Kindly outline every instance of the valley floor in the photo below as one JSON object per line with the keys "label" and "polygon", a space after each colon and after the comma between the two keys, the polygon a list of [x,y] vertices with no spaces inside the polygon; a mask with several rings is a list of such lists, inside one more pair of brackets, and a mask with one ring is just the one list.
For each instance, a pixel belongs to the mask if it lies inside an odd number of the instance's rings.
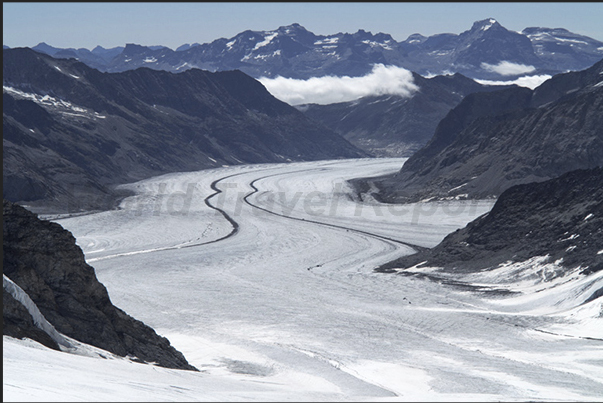
{"label": "valley floor", "polygon": [[[360,201],[345,181],[350,178],[383,175],[398,170],[405,159],[348,160],[239,166],[188,173],[169,174],[126,186],[138,194],[123,201],[119,210],[56,220],[73,234],[116,306],[163,334],[200,372],[178,371],[116,359],[103,359],[54,351],[4,336],[4,401],[192,401],[369,401],[448,401],[603,400],[603,352],[601,302],[582,304],[585,298],[579,291],[603,284],[602,276],[548,284],[535,276],[516,289],[507,284],[501,293],[450,285],[434,276],[397,275],[372,272],[375,267],[423,247],[433,247],[451,232],[489,210],[495,201],[453,201],[391,206],[380,204],[366,196]],[[496,277],[489,277],[496,291]]]}

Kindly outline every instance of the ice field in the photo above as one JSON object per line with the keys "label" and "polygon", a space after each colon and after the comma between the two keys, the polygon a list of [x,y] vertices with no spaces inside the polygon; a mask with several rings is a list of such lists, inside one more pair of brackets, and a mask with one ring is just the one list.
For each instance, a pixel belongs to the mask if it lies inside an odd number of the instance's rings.
{"label": "ice field", "polygon": [[380,175],[397,171],[405,160],[392,158],[233,166],[194,172],[170,174],[127,185],[138,194],[124,200],[118,210],[55,220],[73,233],[115,305],[155,329],[175,346],[200,372],[172,370],[133,362],[117,357],[102,359],[95,356],[93,348],[82,346],[72,354],[45,349],[36,343],[4,337],[4,401],[376,401],[560,401],[603,401],[603,312],[601,299],[583,303],[603,282],[603,272],[584,277],[574,272],[550,282],[538,274],[544,270],[538,259],[456,279],[467,286],[449,285],[437,268],[414,269],[415,275],[373,273],[374,268],[421,247],[435,247],[446,235],[490,210],[495,200],[430,202],[391,206],[378,203],[368,195],[359,200],[345,181],[352,178]]}

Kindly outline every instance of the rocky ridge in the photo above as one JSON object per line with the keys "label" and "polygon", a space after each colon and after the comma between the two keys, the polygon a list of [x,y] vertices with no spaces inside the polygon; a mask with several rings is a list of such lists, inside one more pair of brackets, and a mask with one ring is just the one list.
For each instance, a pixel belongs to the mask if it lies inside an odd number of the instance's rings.
{"label": "rocky ridge", "polygon": [[501,194],[491,211],[471,222],[465,227],[450,234],[437,246],[399,259],[382,266],[377,271],[390,272],[412,267],[440,267],[451,273],[465,273],[490,269],[509,262],[523,262],[535,257],[547,257],[543,263],[556,262],[567,270],[579,268],[584,275],[603,270],[603,167],[591,169],[571,171],[548,181],[513,186]]}

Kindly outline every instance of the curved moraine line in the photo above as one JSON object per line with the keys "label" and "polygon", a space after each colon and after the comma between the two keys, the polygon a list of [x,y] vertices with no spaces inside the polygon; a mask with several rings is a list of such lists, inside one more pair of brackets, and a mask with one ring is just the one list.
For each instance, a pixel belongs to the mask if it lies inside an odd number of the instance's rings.
{"label": "curved moraine line", "polygon": [[[196,247],[203,246],[225,240],[235,235],[239,232],[240,226],[227,212],[222,209],[211,204],[209,200],[223,192],[216,185],[222,181],[230,178],[246,174],[246,172],[228,175],[215,180],[209,185],[214,192],[203,200],[208,207],[217,211],[231,224],[232,228],[231,232],[215,240],[190,244],[185,244],[127,252],[95,258],[87,259],[87,262],[91,263],[97,261],[119,257],[156,252]],[[249,206],[277,216],[302,222],[311,223],[358,233],[385,241],[396,243],[419,251],[426,248],[404,242],[391,238],[352,228],[307,219],[292,217],[277,213],[251,203],[248,199],[260,190],[254,185],[259,180],[280,175],[283,173],[276,173],[278,174],[269,175],[254,179],[249,185],[253,190],[243,197],[243,201]],[[319,171],[323,171],[328,168],[321,167],[312,169],[302,169],[295,171],[287,172],[287,174],[298,172]]]}
{"label": "curved moraine line", "polygon": [[[254,185],[258,181],[267,178],[277,176],[283,174],[275,174],[257,178],[248,185],[254,190],[243,198],[243,201],[250,206],[280,217],[291,219],[308,223],[312,223],[334,228],[347,230],[376,238],[386,241],[393,242],[416,250],[417,252],[428,248],[423,247],[404,242],[391,238],[361,230],[338,225],[321,222],[303,218],[292,217],[274,212],[251,203],[248,198],[260,190]],[[315,169],[318,170],[325,170],[325,168]]]}
{"label": "curved moraine line", "polygon": [[224,236],[214,240],[192,244],[183,244],[165,247],[122,253],[95,258],[87,259],[87,262],[91,262],[125,256],[129,256],[139,254],[156,252],[161,251],[181,249],[206,245],[221,241],[235,235],[239,231],[240,225],[223,210],[212,205],[208,200],[223,192],[216,187],[217,183],[223,180],[242,174],[242,173],[230,175],[217,179],[210,184],[211,189],[215,191],[204,199],[205,204],[210,208],[220,212],[222,215],[233,227],[230,233]]}

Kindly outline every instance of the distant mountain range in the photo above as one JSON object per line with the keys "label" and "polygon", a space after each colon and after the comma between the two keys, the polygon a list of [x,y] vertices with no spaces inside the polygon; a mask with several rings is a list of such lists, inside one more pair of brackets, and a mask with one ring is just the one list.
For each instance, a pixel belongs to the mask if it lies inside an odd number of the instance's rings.
{"label": "distant mountain range", "polygon": [[219,38],[210,43],[185,44],[174,50],[161,46],[146,47],[134,44],[108,49],[98,46],[93,49],[60,49],[41,43],[32,48],[58,58],[74,58],[103,72],[120,72],[141,67],[178,72],[193,68],[198,68],[210,71],[240,70],[255,78],[280,76],[302,79],[326,75],[345,76],[361,76],[367,74],[374,64],[396,65],[425,76],[458,72],[470,78],[499,80],[512,78],[528,74],[553,74],[588,68],[603,57],[603,42],[559,28],[528,27],[521,32],[507,30],[493,18],[475,22],[470,29],[459,34],[443,33],[426,37],[420,34],[412,34],[404,41],[398,42],[386,33],[373,34],[362,29],[352,34],[315,35],[297,23],[269,31],[244,31],[231,38]]}
{"label": "distant mountain range", "polygon": [[276,162],[362,157],[368,155],[353,146],[333,131],[308,118],[291,106],[274,98],[259,82],[239,71],[212,73],[196,69],[177,74],[145,68],[119,73],[102,73],[73,59],[57,59],[27,48],[3,50],[3,197],[14,202],[26,202],[32,209],[37,203],[60,211],[96,208],[111,208],[116,195],[112,185],[134,181],[168,172],[196,170],[230,164]]}
{"label": "distant mountain range", "polygon": [[440,121],[432,138],[427,145],[410,157],[397,174],[384,177],[355,181],[364,190],[374,186],[380,190],[373,195],[384,202],[406,202],[427,199],[451,199],[496,197],[513,185],[549,180],[571,170],[592,168],[603,165],[603,59],[586,70],[556,75],[533,90],[521,87],[509,88],[491,92],[474,93],[467,96]]}

